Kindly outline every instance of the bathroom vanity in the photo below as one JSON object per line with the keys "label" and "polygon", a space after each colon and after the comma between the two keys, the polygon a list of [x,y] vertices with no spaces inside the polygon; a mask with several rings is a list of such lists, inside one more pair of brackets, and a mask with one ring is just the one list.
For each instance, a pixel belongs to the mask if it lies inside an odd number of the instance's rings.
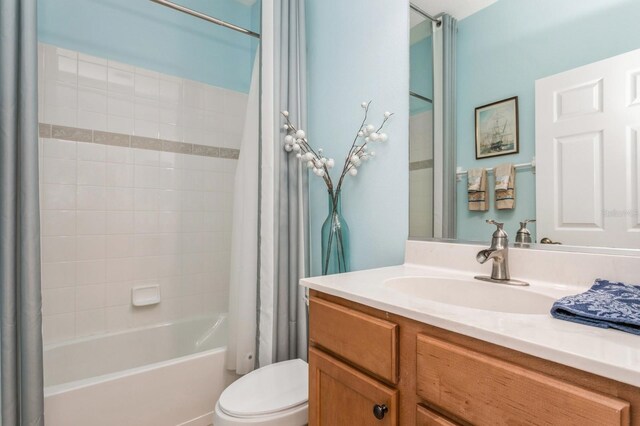
{"label": "bathroom vanity", "polygon": [[[310,288],[309,366],[310,370],[309,425],[464,425],[473,424],[622,425],[640,425],[640,337],[556,320],[547,313],[553,299],[586,290],[576,284],[606,262],[620,274],[636,266],[640,259],[614,256],[581,256],[575,253],[512,251],[513,271],[523,272],[524,261],[539,272],[521,276],[531,282],[530,288],[515,288],[467,279],[481,268],[459,260],[479,247],[452,244],[408,242],[407,263],[401,266],[303,280],[302,285]],[[559,269],[548,263],[553,257],[567,268]],[[456,259],[463,267],[453,268],[454,261],[446,259]],[[437,290],[441,280],[448,292]],[[529,303],[514,303],[518,296]],[[417,265],[418,258],[431,260]]]}

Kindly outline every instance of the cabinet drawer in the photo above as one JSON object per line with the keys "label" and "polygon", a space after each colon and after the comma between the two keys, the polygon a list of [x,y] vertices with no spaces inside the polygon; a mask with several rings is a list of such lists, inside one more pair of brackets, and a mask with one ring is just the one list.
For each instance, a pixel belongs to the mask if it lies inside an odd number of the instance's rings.
{"label": "cabinet drawer", "polygon": [[458,417],[474,424],[514,425],[519,424],[545,424],[587,426],[629,425],[629,402],[593,392],[540,373],[428,336],[417,335],[417,394],[434,405]]}
{"label": "cabinet drawer", "polygon": [[419,405],[417,406],[416,421],[416,426],[459,426],[444,417],[429,409],[423,406]]}
{"label": "cabinet drawer", "polygon": [[391,383],[397,383],[398,375],[398,325],[391,322],[379,319],[363,313],[320,299],[312,297],[310,301],[310,323],[309,338],[312,343],[322,347],[385,380]]}
{"label": "cabinet drawer", "polygon": [[351,426],[396,426],[398,422],[398,391],[384,385],[376,380],[319,350],[312,347],[309,351],[309,426],[336,426],[340,425]]}

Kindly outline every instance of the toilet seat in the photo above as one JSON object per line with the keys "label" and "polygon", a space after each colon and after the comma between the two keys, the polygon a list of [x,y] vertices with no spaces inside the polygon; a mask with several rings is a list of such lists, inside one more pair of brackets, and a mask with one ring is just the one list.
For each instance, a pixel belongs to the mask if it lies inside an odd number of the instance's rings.
{"label": "toilet seat", "polygon": [[239,379],[224,390],[215,407],[214,424],[218,426],[250,424],[257,425],[283,425],[299,426],[307,423],[308,387],[308,364],[302,360],[296,359],[274,364],[255,370]]}

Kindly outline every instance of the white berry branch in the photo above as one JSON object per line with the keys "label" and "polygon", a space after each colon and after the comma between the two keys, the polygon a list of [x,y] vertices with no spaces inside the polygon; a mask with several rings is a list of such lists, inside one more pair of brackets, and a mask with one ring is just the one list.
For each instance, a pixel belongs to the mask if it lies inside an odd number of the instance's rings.
{"label": "white berry branch", "polygon": [[323,179],[331,196],[336,201],[337,195],[340,191],[346,175],[356,176],[362,163],[375,156],[375,151],[368,151],[368,143],[373,142],[386,142],[388,138],[387,134],[381,132],[389,119],[393,114],[385,111],[383,120],[378,128],[370,124],[366,124],[371,101],[360,104],[364,110],[364,117],[346,157],[335,192],[329,170],[335,166],[335,159],[324,157],[322,149],[314,150],[309,143],[304,131],[298,128],[291,122],[287,111],[281,111],[286,121],[283,127],[287,133],[284,139],[284,149],[288,152],[293,152],[299,160],[312,170],[315,175]]}

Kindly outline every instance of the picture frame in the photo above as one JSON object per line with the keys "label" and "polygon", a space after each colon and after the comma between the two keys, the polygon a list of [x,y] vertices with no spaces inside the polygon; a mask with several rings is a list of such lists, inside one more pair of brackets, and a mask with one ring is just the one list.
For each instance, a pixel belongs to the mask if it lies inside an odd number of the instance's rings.
{"label": "picture frame", "polygon": [[519,152],[518,96],[515,96],[475,108],[475,133],[476,159],[480,159],[506,155],[515,154]]}

